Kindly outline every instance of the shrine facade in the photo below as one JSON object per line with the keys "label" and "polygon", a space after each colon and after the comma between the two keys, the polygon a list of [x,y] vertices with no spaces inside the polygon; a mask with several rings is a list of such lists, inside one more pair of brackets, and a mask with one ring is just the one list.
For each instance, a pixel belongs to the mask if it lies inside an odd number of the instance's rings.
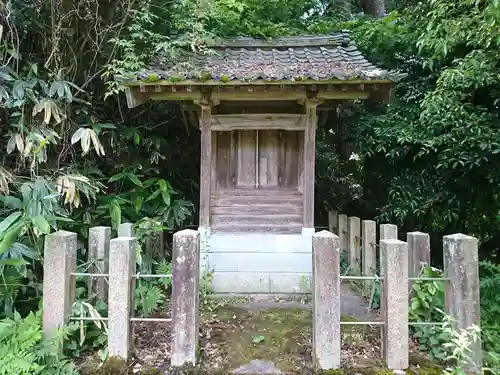
{"label": "shrine facade", "polygon": [[158,64],[125,80],[128,106],[134,107],[148,100],[174,100],[181,104],[185,121],[200,128],[201,139],[199,230],[201,234],[201,258],[204,269],[212,273],[212,287],[216,293],[286,294],[308,292],[312,270],[311,237],[314,232],[315,153],[316,130],[321,116],[325,116],[342,101],[372,98],[387,100],[394,82],[402,77],[397,74],[379,69],[364,58],[346,32],[322,36],[277,38],[273,39],[238,38],[219,41],[209,54],[193,55],[190,63],[167,66]]}

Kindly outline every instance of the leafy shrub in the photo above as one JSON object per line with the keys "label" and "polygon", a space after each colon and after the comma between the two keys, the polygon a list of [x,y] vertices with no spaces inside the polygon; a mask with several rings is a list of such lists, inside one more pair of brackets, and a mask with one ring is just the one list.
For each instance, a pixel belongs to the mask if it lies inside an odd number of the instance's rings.
{"label": "leafy shrub", "polygon": [[41,310],[36,313],[30,313],[24,320],[18,313],[14,313],[13,318],[6,318],[0,321],[0,374],[10,375],[14,374],[19,375],[64,375],[77,374],[71,362],[60,354],[63,341],[67,335],[67,330],[62,330],[53,335],[50,339],[44,338],[41,323]]}
{"label": "leafy shrub", "polygon": [[[500,364],[500,328],[497,317],[500,312],[500,297],[497,292],[500,287],[500,266],[487,262],[480,262],[481,326],[481,335],[485,356],[484,360],[488,366],[498,368]],[[414,281],[409,312],[409,320],[415,322],[440,322],[447,319],[444,313],[444,281],[425,281]],[[450,356],[450,349],[448,344],[452,338],[452,333],[449,328],[438,326],[413,326],[414,337],[419,338],[420,350],[428,353],[430,358],[443,361]],[[436,268],[426,267],[421,270],[420,277],[436,278],[443,277],[443,272]]]}

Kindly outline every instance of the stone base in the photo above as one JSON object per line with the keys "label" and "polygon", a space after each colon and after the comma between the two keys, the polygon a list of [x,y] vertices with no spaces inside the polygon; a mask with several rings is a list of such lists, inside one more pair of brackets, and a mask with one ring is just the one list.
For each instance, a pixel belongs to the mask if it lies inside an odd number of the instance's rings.
{"label": "stone base", "polygon": [[312,262],[312,245],[311,238],[313,231],[309,230],[302,234],[247,234],[213,233],[208,236],[200,256],[201,264],[201,269],[212,273],[212,290],[218,294],[302,294],[311,292]]}

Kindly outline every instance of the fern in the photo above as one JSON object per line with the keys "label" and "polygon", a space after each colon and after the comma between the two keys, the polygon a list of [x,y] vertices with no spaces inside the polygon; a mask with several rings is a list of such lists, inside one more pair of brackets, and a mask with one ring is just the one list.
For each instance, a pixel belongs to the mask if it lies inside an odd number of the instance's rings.
{"label": "fern", "polygon": [[165,295],[163,292],[155,283],[141,280],[138,287],[136,289],[135,307],[139,314],[146,316],[150,315],[154,312],[158,310],[165,301]]}
{"label": "fern", "polygon": [[[161,275],[172,275],[172,265],[171,263],[164,260],[158,265],[158,268],[156,272],[156,274]],[[167,291],[171,286],[172,284],[172,278],[170,277],[166,277],[164,278],[160,278],[159,281],[163,286]]]}
{"label": "fern", "polygon": [[49,339],[44,339],[41,322],[41,310],[36,313],[31,313],[24,319],[15,311],[13,318],[7,318],[0,321],[0,375],[9,375],[13,374],[24,375],[75,375],[77,374],[71,362],[60,354],[60,350],[62,342],[67,335],[67,330],[61,330],[59,331]]}

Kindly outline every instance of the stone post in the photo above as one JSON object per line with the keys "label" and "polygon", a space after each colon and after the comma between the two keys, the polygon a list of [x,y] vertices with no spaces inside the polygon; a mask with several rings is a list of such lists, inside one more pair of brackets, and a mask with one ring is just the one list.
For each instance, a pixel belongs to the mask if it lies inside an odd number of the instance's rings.
{"label": "stone post", "polygon": [[[362,272],[363,276],[376,276],[376,222],[371,220],[362,220],[362,264],[363,262]],[[367,280],[365,283],[365,295],[369,294],[374,283],[375,282],[371,280]]]}
{"label": "stone post", "polygon": [[[380,224],[380,241],[384,240],[393,239],[398,239],[398,229],[396,225],[390,224]],[[380,315],[385,317],[385,300],[384,293],[386,289],[385,286],[385,280],[381,280],[380,297]],[[379,251],[379,256],[380,276],[384,277],[384,271],[385,273],[384,264],[384,257],[385,255],[380,246]],[[381,332],[381,345],[382,357],[385,357],[385,347],[384,345],[385,341],[384,337],[385,333],[385,328]]]}
{"label": "stone post", "polygon": [[398,237],[398,229],[396,225],[392,224],[381,224],[380,227],[380,238],[381,240],[386,239],[397,239]]}
{"label": "stone post", "polygon": [[[456,323],[456,328],[464,330],[469,329],[474,326],[480,327],[480,292],[479,277],[478,254],[478,239],[462,234],[447,235],[443,237],[443,246],[445,277],[451,280],[446,283],[445,296],[445,302],[447,314],[454,318]],[[470,360],[467,366],[467,371],[480,373],[482,368],[482,361],[481,342],[478,338],[471,346]]]}
{"label": "stone post", "polygon": [[[102,226],[100,227],[94,227],[89,229],[88,250],[88,259],[93,263],[89,269],[89,273],[108,273],[109,269],[109,263],[108,259],[109,255],[109,250],[111,235],[111,228]],[[95,300],[107,303],[108,291],[108,283],[106,277],[89,277],[88,283],[89,287],[89,296],[95,296]]]}
{"label": "stone post", "polygon": [[349,217],[348,222],[348,229],[349,251],[349,263],[352,275],[359,275],[361,268],[361,241],[360,230],[361,232],[360,217]]}
{"label": "stone post", "polygon": [[[380,240],[393,239],[398,239],[398,229],[396,225],[390,224],[381,224],[380,227]],[[383,266],[382,268],[383,261],[382,256],[382,252],[380,252],[380,270],[382,276],[383,274]]]}
{"label": "stone post", "polygon": [[183,230],[174,234],[173,243],[173,255],[172,259],[173,267],[172,292],[172,349],[171,364],[176,367],[180,367],[186,364],[190,364],[194,365],[196,362],[196,353],[199,342],[198,322],[199,304],[199,289],[200,235],[198,231],[190,230]]}
{"label": "stone post", "polygon": [[340,367],[341,342],[340,337],[340,319],[341,315],[340,304],[340,242],[338,236],[327,231],[323,231],[314,234],[312,239],[313,273],[313,360],[315,365],[321,369],[335,369]]}
{"label": "stone post", "polygon": [[348,252],[349,247],[348,234],[348,220],[347,215],[342,214],[338,214],[338,233],[340,244],[340,251],[343,252]]}
{"label": "stone post", "polygon": [[128,238],[134,237],[134,231],[133,224],[131,223],[123,223],[118,226],[117,235],[118,239],[120,237],[130,237]]}
{"label": "stone post", "polygon": [[409,366],[409,338],[408,315],[408,246],[405,242],[394,239],[380,241],[381,251],[384,255],[384,262],[383,267],[385,276],[384,291],[384,303],[385,309],[383,317],[385,324],[384,341],[383,345],[384,349],[384,359],[389,369],[396,370],[406,370]]}
{"label": "stone post", "polygon": [[110,241],[109,268],[109,291],[108,320],[108,351],[110,357],[119,357],[127,361],[132,347],[132,326],[130,320],[134,306],[134,302],[132,298],[133,276],[135,274],[136,256],[135,248],[136,244],[135,238],[129,237],[120,237]]}
{"label": "stone post", "polygon": [[[429,234],[420,232],[407,232],[407,238],[409,257],[409,277],[414,278],[418,277],[424,263],[430,266],[430,238]],[[413,281],[409,280],[409,292],[411,296],[411,294]]]}
{"label": "stone post", "polygon": [[[131,223],[123,223],[118,226],[117,235],[118,238],[131,238],[135,237],[134,229],[134,225]],[[137,281],[134,277],[131,282],[130,292],[131,306],[131,317],[135,317],[135,297],[136,285]],[[135,327],[132,326],[132,330],[130,336],[132,341],[133,332]],[[134,246],[131,251],[136,251],[136,246],[134,242]],[[134,267],[133,274],[135,274],[135,265]]]}
{"label": "stone post", "polygon": [[338,212],[335,210],[332,210],[328,211],[328,225],[329,231],[333,233],[338,235]]}
{"label": "stone post", "polygon": [[75,296],[75,277],[70,274],[77,272],[76,271],[77,234],[65,231],[59,231],[45,236],[43,271],[44,271],[43,294],[43,331],[46,336],[50,336],[53,331],[64,326],[68,322]]}

